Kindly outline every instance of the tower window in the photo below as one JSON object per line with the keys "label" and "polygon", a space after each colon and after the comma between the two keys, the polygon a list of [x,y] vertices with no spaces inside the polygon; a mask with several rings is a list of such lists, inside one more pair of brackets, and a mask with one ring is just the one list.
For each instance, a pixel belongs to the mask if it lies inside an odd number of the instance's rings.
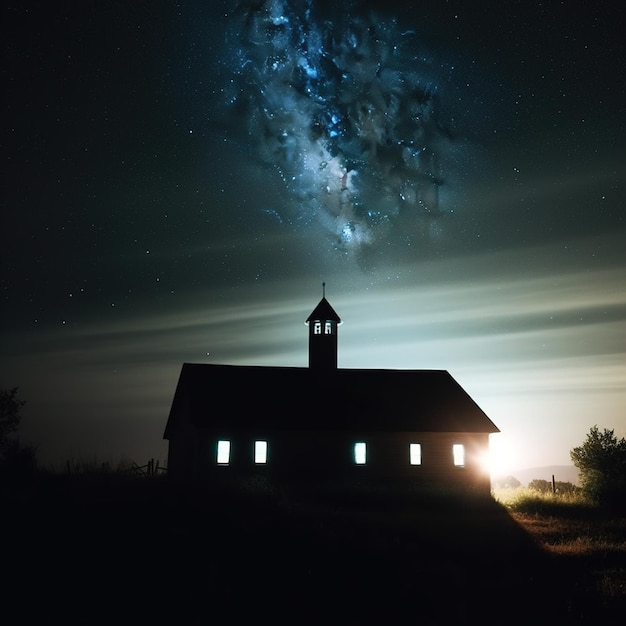
{"label": "tower window", "polygon": [[461,467],[465,465],[465,452],[463,444],[453,444],[453,461],[455,466]]}
{"label": "tower window", "polygon": [[317,335],[321,334],[321,321],[315,321],[314,324],[314,334]]}
{"label": "tower window", "polygon": [[217,463],[220,465],[228,465],[230,460],[230,441],[226,440],[219,440],[217,446]]}
{"label": "tower window", "polygon": [[328,335],[332,334],[332,322],[330,321],[325,321],[324,330],[324,334]]}
{"label": "tower window", "polygon": [[357,465],[364,465],[366,462],[366,443],[362,442],[359,442],[354,444],[354,460]]}
{"label": "tower window", "polygon": [[415,443],[411,443],[409,451],[410,455],[410,465],[422,465],[421,448],[421,444]]}
{"label": "tower window", "polygon": [[257,464],[267,464],[267,441],[255,441],[254,454],[254,462]]}

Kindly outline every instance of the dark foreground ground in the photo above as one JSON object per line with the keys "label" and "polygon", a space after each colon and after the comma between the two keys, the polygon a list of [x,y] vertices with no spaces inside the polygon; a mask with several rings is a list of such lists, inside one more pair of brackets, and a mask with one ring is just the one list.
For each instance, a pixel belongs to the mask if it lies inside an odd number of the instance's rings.
{"label": "dark foreground ground", "polygon": [[[526,625],[530,624],[605,625],[626,623],[624,595],[608,598],[598,588],[589,561],[546,553],[504,508],[492,499],[393,493],[383,488],[353,491],[334,485],[314,485],[268,490],[266,484],[221,491],[207,486],[182,489],[162,479],[123,479],[107,477],[57,476],[2,490],[0,571],[3,577],[0,621],[7,624],[427,624]],[[619,570],[626,563],[611,564]]]}

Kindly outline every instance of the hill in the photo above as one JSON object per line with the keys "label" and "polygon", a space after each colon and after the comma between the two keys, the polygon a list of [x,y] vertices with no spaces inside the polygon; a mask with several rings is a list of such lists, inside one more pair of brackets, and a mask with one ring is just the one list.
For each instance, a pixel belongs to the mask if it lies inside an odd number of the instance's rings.
{"label": "hill", "polygon": [[513,471],[509,474],[521,482],[523,486],[527,486],[533,480],[537,479],[542,480],[551,481],[553,474],[556,482],[568,482],[579,486],[580,482],[577,468],[573,466],[563,465],[555,465],[551,466],[547,466],[521,469]]}
{"label": "hill", "polygon": [[[5,506],[0,521],[4,542],[1,567],[11,575],[3,586],[3,612],[17,614],[16,623],[62,623],[66,625],[101,624],[196,625],[218,620],[238,624],[262,622],[268,615],[274,625],[403,624],[416,613],[423,624],[457,624],[479,615],[481,626],[526,626],[531,623],[564,624],[571,626],[622,625],[625,608],[621,518],[603,522],[599,511],[582,510],[573,521],[536,515],[513,515],[493,498],[451,493],[420,493],[384,486],[319,483],[275,484],[245,480],[225,484],[181,485],[162,479],[141,479],[124,476],[55,476],[14,487],[0,483],[0,500]],[[592,539],[602,537],[602,550]]]}

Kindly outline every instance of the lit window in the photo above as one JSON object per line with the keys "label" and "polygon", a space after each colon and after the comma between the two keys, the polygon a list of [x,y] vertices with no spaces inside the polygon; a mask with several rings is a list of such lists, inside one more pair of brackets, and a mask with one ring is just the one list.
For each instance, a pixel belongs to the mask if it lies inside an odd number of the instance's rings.
{"label": "lit window", "polygon": [[453,458],[455,466],[465,466],[465,455],[464,446],[461,444],[453,444]]}
{"label": "lit window", "polygon": [[230,458],[230,441],[224,440],[219,440],[217,447],[217,463],[221,465],[228,465]]}
{"label": "lit window", "polygon": [[254,462],[257,464],[263,464],[267,463],[267,441],[255,441],[254,456]]}
{"label": "lit window", "polygon": [[332,334],[332,322],[330,321],[326,321],[325,324],[324,332],[327,336],[328,335]]}
{"label": "lit window", "polygon": [[354,444],[354,455],[355,463],[360,465],[366,463],[366,443],[362,442],[359,442]]}
{"label": "lit window", "polygon": [[421,456],[421,444],[413,443],[410,446],[410,465],[421,465],[422,461]]}
{"label": "lit window", "polygon": [[319,321],[315,321],[314,324],[314,334],[317,335],[321,334],[321,322]]}

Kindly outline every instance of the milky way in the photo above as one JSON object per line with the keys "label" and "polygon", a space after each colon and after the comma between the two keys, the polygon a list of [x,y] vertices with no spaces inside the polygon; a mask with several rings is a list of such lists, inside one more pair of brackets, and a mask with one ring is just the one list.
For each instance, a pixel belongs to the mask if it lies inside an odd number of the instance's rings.
{"label": "milky way", "polygon": [[256,159],[276,172],[284,183],[287,199],[285,206],[268,209],[279,219],[294,224],[321,223],[332,247],[344,253],[359,252],[386,241],[410,243],[437,234],[442,216],[448,211],[439,197],[447,182],[442,153],[454,142],[438,115],[439,86],[429,60],[418,55],[413,30],[403,30],[397,20],[361,10],[349,3],[317,3],[310,0],[270,0],[240,5],[226,37],[224,91],[226,112],[241,125],[246,141],[252,142]]}

